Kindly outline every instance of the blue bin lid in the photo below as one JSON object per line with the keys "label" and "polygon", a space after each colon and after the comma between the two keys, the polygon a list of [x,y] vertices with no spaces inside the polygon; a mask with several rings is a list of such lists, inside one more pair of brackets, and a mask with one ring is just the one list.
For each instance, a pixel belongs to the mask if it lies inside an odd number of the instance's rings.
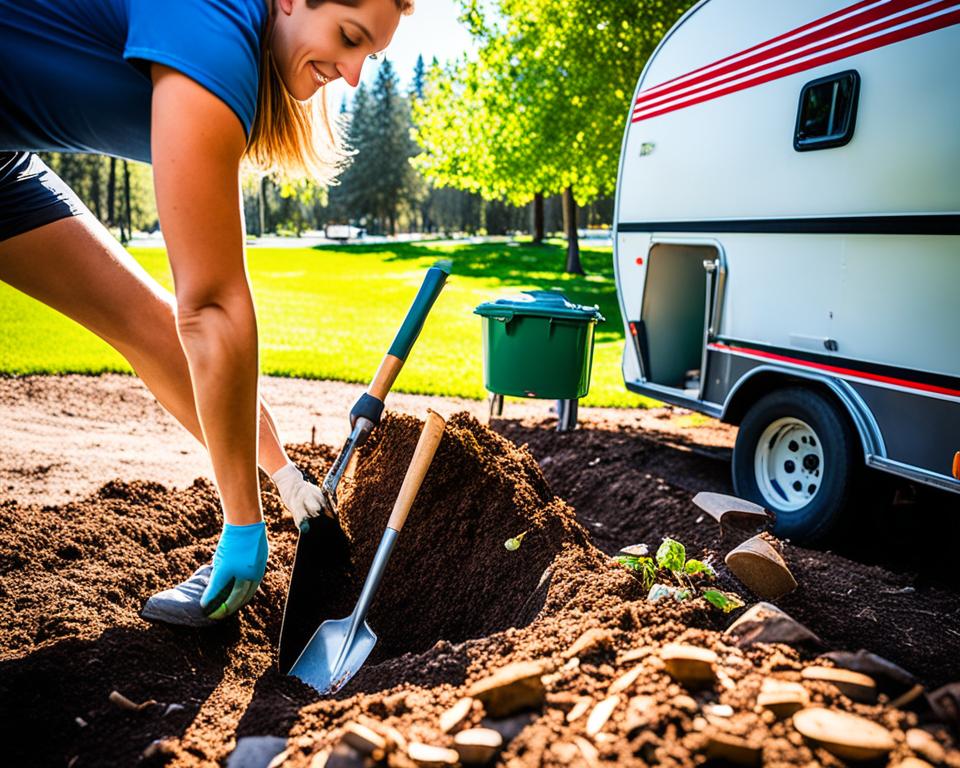
{"label": "blue bin lid", "polygon": [[483,303],[475,308],[475,314],[496,319],[509,320],[516,316],[532,316],[576,320],[584,322],[600,322],[605,320],[597,306],[590,307],[571,303],[559,291],[541,291],[529,291]]}

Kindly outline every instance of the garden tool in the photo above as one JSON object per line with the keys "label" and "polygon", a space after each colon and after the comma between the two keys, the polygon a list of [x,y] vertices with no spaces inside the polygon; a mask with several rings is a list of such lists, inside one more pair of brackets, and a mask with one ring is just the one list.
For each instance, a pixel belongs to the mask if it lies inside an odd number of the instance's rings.
{"label": "garden tool", "polygon": [[[421,330],[426,317],[440,292],[451,269],[451,261],[437,262],[429,269],[401,327],[366,392],[354,404],[349,417],[351,432],[320,486],[326,510],[336,519],[337,513],[337,488],[357,448],[364,443],[371,432],[380,422],[384,407],[384,399],[395,381],[409,353]],[[309,526],[308,520],[303,522],[301,531]]]}
{"label": "garden tool", "polygon": [[351,615],[343,619],[324,621],[309,640],[289,672],[323,694],[335,693],[356,674],[374,647],[377,637],[365,620],[367,612],[375,596],[394,545],[418,492],[442,437],[445,422],[436,412],[429,411],[397,498],[356,605]]}

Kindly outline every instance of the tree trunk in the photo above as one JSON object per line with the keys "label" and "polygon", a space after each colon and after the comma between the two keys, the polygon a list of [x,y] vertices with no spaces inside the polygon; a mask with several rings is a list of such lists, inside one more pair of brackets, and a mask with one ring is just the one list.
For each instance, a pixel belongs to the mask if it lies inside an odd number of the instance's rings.
{"label": "tree trunk", "polygon": [[116,167],[116,158],[110,156],[109,165],[107,197],[107,222],[108,226],[112,226],[116,225],[115,208]]}
{"label": "tree trunk", "polygon": [[585,274],[581,264],[577,230],[577,205],[573,195],[572,187],[568,187],[564,190],[562,199],[563,209],[564,227],[568,243],[565,271],[572,274]]}
{"label": "tree trunk", "polygon": [[128,163],[125,159],[123,165],[124,199],[124,203],[126,218],[126,228],[127,234],[126,239],[122,239],[124,246],[132,236],[132,223],[131,200],[130,179]]}
{"label": "tree trunk", "polygon": [[544,194],[541,192],[535,194],[533,201],[533,245],[541,245],[545,238]]}

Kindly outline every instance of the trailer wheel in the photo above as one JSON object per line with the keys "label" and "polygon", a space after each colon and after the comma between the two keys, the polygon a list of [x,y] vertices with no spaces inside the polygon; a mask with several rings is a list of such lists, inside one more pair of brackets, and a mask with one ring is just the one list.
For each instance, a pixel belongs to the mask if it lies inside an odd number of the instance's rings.
{"label": "trailer wheel", "polygon": [[857,466],[854,436],[841,411],[829,400],[810,389],[793,387],[769,393],[753,405],[742,420],[733,453],[733,484],[738,495],[763,505],[776,514],[775,534],[800,541],[810,541],[822,538],[837,526],[850,495]]}

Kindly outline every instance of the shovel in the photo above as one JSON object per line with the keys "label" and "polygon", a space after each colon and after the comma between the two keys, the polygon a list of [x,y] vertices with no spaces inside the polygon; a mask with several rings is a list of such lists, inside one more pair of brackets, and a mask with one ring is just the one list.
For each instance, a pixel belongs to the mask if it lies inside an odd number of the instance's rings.
{"label": "shovel", "polygon": [[431,463],[442,436],[445,425],[444,419],[433,411],[428,411],[428,415],[406,473],[386,528],[379,545],[358,601],[351,615],[343,619],[324,621],[303,649],[288,673],[315,688],[321,694],[331,694],[343,687],[359,670],[375,645],[377,637],[365,620],[369,608],[375,596],[394,545]]}

